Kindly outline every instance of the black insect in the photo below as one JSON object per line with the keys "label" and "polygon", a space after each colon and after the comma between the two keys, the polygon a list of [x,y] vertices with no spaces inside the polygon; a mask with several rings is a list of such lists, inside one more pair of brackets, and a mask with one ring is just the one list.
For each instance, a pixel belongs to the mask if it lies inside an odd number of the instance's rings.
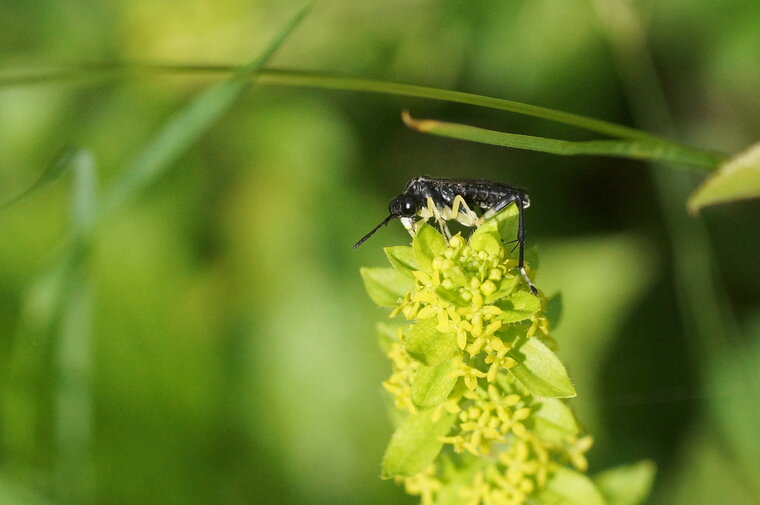
{"label": "black insect", "polygon": [[[398,218],[413,237],[419,226],[430,218],[434,218],[441,232],[450,240],[451,235],[446,224],[447,220],[455,220],[468,227],[477,227],[513,202],[518,206],[518,228],[516,241],[519,248],[518,265],[523,278],[533,293],[538,294],[524,270],[524,254],[525,234],[523,213],[530,204],[529,197],[523,189],[501,183],[484,180],[435,178],[427,176],[420,176],[409,181],[402,193],[389,203],[389,216],[358,241],[353,247],[358,247],[384,225],[394,218]],[[479,208],[484,212],[479,217],[472,208]]]}

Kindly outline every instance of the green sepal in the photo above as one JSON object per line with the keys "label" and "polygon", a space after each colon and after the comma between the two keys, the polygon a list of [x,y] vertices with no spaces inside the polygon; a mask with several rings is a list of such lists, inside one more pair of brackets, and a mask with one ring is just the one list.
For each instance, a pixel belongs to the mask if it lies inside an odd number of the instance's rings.
{"label": "green sepal", "polygon": [[408,246],[393,246],[391,247],[385,247],[384,251],[389,261],[395,270],[409,278],[414,279],[413,271],[421,270],[413,249]]}
{"label": "green sepal", "polygon": [[517,365],[509,369],[510,373],[521,382],[530,393],[537,396],[551,398],[568,398],[576,396],[576,392],[563,364],[549,348],[537,338],[532,337],[520,342],[509,352],[509,356],[517,361]]}
{"label": "green sepal", "polygon": [[441,255],[447,246],[445,238],[434,228],[424,223],[418,230],[412,242],[412,247],[418,263],[421,269],[427,273],[431,274],[433,270],[432,267],[432,262],[435,257]]}
{"label": "green sepal", "polygon": [[378,267],[371,268],[361,267],[360,271],[367,292],[370,297],[377,305],[385,307],[394,307],[414,286],[415,283],[392,268]]}
{"label": "green sepal", "polygon": [[406,350],[410,356],[423,364],[427,366],[434,366],[444,361],[450,361],[459,350],[457,345],[455,332],[443,333],[436,328],[438,323],[436,316],[429,318],[420,320],[414,325],[409,333],[405,343]]}
{"label": "green sepal", "polygon": [[529,431],[538,437],[551,443],[559,443],[568,436],[578,433],[578,426],[574,415],[571,409],[561,400],[554,398],[542,398],[526,422]]}
{"label": "green sepal", "polygon": [[433,461],[439,453],[443,444],[440,438],[447,435],[455,418],[454,414],[444,412],[436,419],[437,409],[431,409],[409,416],[394,433],[384,455],[382,466],[382,478],[390,478],[397,476],[409,476],[417,474],[425,470]]}
{"label": "green sepal", "polygon": [[560,466],[549,479],[538,497],[539,503],[550,503],[554,505],[606,505],[606,501],[591,479],[585,475],[569,468]]}
{"label": "green sepal", "polygon": [[613,468],[596,475],[593,479],[597,487],[606,500],[608,505],[638,505],[645,501],[651,490],[656,472],[656,465],[651,460],[643,460],[636,463]]}
{"label": "green sepal", "polygon": [[528,319],[541,309],[541,303],[539,298],[528,291],[518,290],[508,297],[500,300],[495,305],[503,311],[496,316],[503,323],[511,323],[521,321]]}
{"label": "green sepal", "polygon": [[438,406],[448,398],[454,387],[458,379],[454,372],[456,368],[456,363],[452,358],[441,362],[434,366],[427,366],[423,365],[418,368],[413,381],[411,391],[411,397],[412,401],[416,407],[422,410]]}

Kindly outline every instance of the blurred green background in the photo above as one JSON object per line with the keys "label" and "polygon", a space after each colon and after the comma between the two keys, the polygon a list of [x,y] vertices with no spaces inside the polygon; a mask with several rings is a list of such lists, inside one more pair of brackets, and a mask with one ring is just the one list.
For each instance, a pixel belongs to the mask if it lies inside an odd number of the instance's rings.
{"label": "blurred green background", "polygon": [[[595,138],[571,128],[493,110],[416,99],[258,85],[254,88],[158,182],[96,230],[87,259],[82,292],[72,299],[63,320],[47,327],[51,295],[49,272],[58,264],[70,226],[71,178],[68,174],[0,213],[0,503],[6,504],[383,504],[416,502],[379,477],[379,462],[391,430],[379,390],[390,367],[376,345],[374,322],[386,316],[365,297],[357,268],[384,263],[382,247],[409,241],[401,226],[390,225],[357,251],[350,246],[385,215],[387,202],[415,175],[489,178],[528,187],[533,203],[527,215],[528,242],[541,252],[538,286],[549,294],[563,292],[564,317],[555,334],[580,396],[574,402],[579,418],[597,439],[590,454],[591,472],[649,457],[659,466],[652,504],[760,504],[760,243],[758,202],[744,202],[706,210],[700,219],[687,218],[684,197],[702,178],[682,168],[607,158],[564,158],[424,136],[402,126],[400,111],[513,132],[572,139]],[[672,134],[691,145],[734,153],[760,139],[760,7],[756,0],[635,2],[673,120],[671,127],[658,120],[664,113],[626,73],[603,28],[616,13],[591,2],[552,0],[510,1],[418,0],[371,2],[321,1],[272,60],[273,66],[324,71],[466,91],[536,104]],[[122,61],[237,64],[253,58],[302,3],[240,0],[126,1],[1,0],[0,5],[0,70],[36,69],[55,64]],[[88,79],[0,88],[0,202],[27,188],[63,145],[74,144],[92,150],[101,189],[176,109],[220,76],[141,76],[128,79]]]}

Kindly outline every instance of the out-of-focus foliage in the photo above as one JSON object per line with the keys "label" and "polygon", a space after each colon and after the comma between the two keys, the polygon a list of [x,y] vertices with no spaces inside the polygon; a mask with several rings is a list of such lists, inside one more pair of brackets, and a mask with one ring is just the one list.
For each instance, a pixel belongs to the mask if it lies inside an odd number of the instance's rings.
{"label": "out-of-focus foliage", "polygon": [[[673,247],[679,235],[663,226],[672,210],[657,204],[655,185],[644,163],[606,158],[560,157],[420,135],[401,124],[399,111],[497,130],[582,141],[595,138],[566,127],[481,108],[365,94],[255,86],[172,167],[131,205],[108,217],[89,240],[82,282],[90,288],[68,302],[69,336],[91,330],[88,347],[65,357],[60,334],[48,332],[49,302],[56,294],[61,246],[70,233],[71,170],[0,214],[0,503],[223,504],[256,503],[399,503],[406,499],[392,484],[380,481],[379,461],[391,431],[377,386],[389,370],[375,343],[374,321],[382,313],[365,299],[358,268],[384,261],[380,245],[403,243],[405,231],[389,225],[356,252],[350,246],[386,214],[387,201],[418,174],[496,179],[529,188],[532,204],[527,214],[528,242],[541,248],[540,288],[549,294],[562,290],[561,356],[575,382],[577,416],[597,438],[589,457],[591,472],[650,456],[659,467],[651,504],[757,503],[760,499],[757,349],[760,338],[760,236],[755,231],[760,207],[753,200],[701,211],[716,255],[707,270],[717,272],[721,332],[702,332],[708,307],[684,318],[683,299],[714,289],[705,276],[674,284],[673,273],[708,260],[694,247]],[[532,103],[635,126],[633,106],[590,1],[391,1],[384,3],[321,1],[273,59],[271,64],[457,89]],[[0,62],[2,70],[37,68],[59,63],[126,60],[242,64],[261,52],[302,3],[234,0],[69,2],[43,0],[0,2]],[[99,188],[110,187],[125,164],[179,108],[219,76],[159,76],[142,75],[116,81],[103,79],[0,88],[0,202],[31,186],[63,146],[78,144],[92,153]],[[654,62],[681,141],[697,147],[736,154],[760,138],[759,10],[754,0],[667,2],[629,2],[643,15]],[[85,359],[84,398],[71,397],[66,364],[80,366]],[[701,180],[674,171],[678,183],[693,190]]]}

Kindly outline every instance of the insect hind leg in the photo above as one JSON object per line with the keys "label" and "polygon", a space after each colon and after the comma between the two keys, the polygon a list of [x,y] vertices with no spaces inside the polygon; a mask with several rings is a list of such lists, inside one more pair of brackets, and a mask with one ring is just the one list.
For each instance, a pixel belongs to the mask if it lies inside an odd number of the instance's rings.
{"label": "insect hind leg", "polygon": [[518,213],[518,225],[517,236],[515,240],[516,245],[519,249],[518,256],[518,268],[523,279],[534,295],[538,295],[538,291],[529,278],[525,269],[524,264],[525,233],[524,218],[524,214],[525,202],[521,196],[517,194],[513,194],[504,198],[482,215],[478,221],[478,226],[494,216],[508,205],[513,202],[517,205]]}

